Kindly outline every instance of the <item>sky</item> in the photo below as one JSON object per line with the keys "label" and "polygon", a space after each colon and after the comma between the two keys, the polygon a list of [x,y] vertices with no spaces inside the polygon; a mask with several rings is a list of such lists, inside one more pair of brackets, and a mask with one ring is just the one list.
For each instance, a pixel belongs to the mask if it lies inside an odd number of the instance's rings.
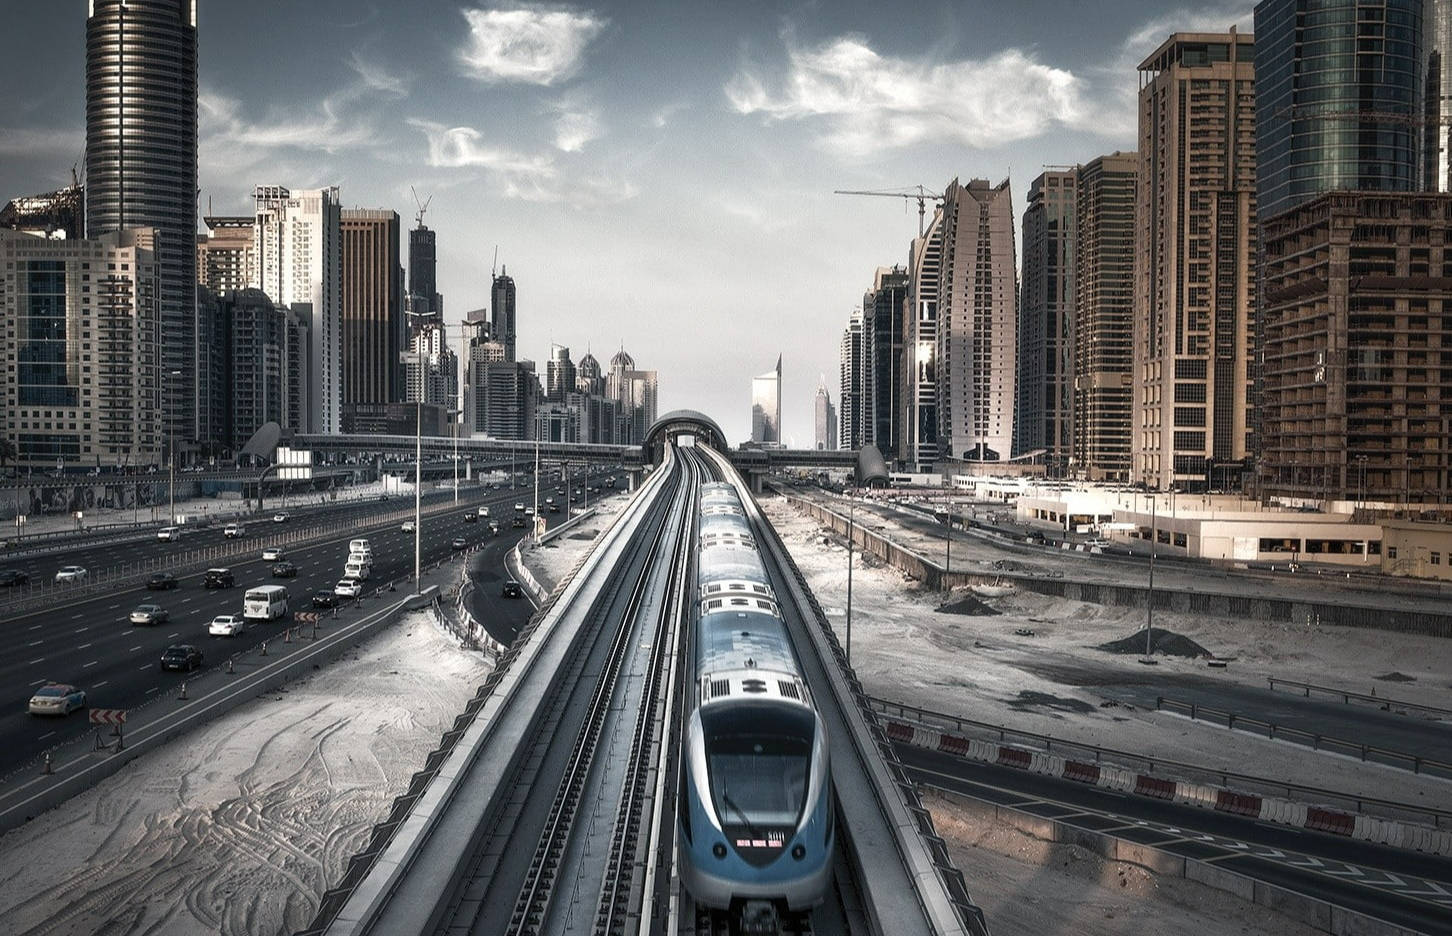
{"label": "sky", "polygon": [[[696,408],[716,419],[732,442],[750,437],[751,376],[768,371],[783,354],[783,438],[788,444],[813,445],[813,399],[821,377],[837,402],[840,334],[881,266],[904,264],[918,223],[916,204],[900,199],[834,195],[833,189],[899,190],[920,184],[940,192],[952,178],[1009,179],[1019,216],[1031,181],[1047,166],[1070,165],[1135,146],[1136,65],[1174,31],[1251,29],[1251,1],[1161,2],[1154,0],[926,0],[888,7],[878,2],[615,2],[542,4],[367,0],[199,0],[199,213],[249,214],[254,185],[339,186],[344,207],[391,208],[412,228],[421,198],[438,240],[438,283],[450,321],[487,305],[493,259],[517,281],[519,354],[543,367],[553,342],[568,346],[576,362],[588,349],[605,365],[622,344],[640,367],[660,372],[659,409]],[[65,185],[84,152],[84,0],[0,0],[9,34],[0,83],[0,201]]]}

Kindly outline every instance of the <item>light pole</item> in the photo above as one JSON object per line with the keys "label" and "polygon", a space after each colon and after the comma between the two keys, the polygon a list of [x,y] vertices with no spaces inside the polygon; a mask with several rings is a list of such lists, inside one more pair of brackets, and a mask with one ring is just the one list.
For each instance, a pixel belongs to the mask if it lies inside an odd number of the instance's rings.
{"label": "light pole", "polygon": [[1363,454],[1356,457],[1360,470],[1357,505],[1359,510],[1363,506],[1365,496],[1364,492],[1365,488],[1367,456]]}
{"label": "light pole", "polygon": [[1153,577],[1155,561],[1157,539],[1156,524],[1156,497],[1151,493],[1151,543],[1149,567],[1147,605],[1146,646],[1145,654],[1139,662],[1146,665],[1152,665],[1158,662],[1152,659],[1153,590]]}
{"label": "light pole", "polygon": [[459,460],[457,444],[457,411],[452,410],[448,410],[453,440],[454,495],[454,504],[457,506],[459,499],[459,481],[458,468]]}
{"label": "light pole", "polygon": [[167,526],[176,524],[175,497],[175,468],[174,445],[174,423],[170,416],[166,403],[169,396],[170,377],[181,376],[181,370],[171,370],[166,372],[163,390],[163,414],[166,419],[168,428],[169,495],[170,508]]}
{"label": "light pole", "polygon": [[421,400],[422,392],[416,399],[416,457],[414,537],[415,567],[414,581],[416,593],[421,591]]}
{"label": "light pole", "polygon": [[849,505],[848,554],[847,581],[846,641],[846,655],[849,666],[851,662],[852,591],[853,554],[855,527],[855,500],[851,500]]}
{"label": "light pole", "polygon": [[953,515],[953,505],[952,490],[951,487],[948,495],[946,518],[947,524],[945,538],[945,574],[944,585],[947,586],[947,582],[946,575],[951,572],[951,539]]}
{"label": "light pole", "polygon": [[[540,473],[539,469],[540,449],[540,442],[536,431],[535,448],[534,471],[534,509],[532,518],[533,522],[534,530],[537,531],[539,526],[539,487]],[[538,532],[533,533],[536,542],[538,538]]]}

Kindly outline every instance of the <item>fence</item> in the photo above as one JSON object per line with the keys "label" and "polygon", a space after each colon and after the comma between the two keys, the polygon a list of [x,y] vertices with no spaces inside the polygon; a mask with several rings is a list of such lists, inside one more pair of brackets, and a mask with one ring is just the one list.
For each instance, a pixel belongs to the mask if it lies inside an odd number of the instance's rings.
{"label": "fence", "polygon": [[1370,694],[1357,693],[1342,689],[1327,687],[1274,677],[1268,677],[1270,689],[1274,692],[1278,685],[1301,690],[1305,698],[1310,698],[1312,691],[1340,698],[1345,705],[1353,701],[1363,702],[1385,708],[1415,710],[1439,716],[1452,716],[1452,710],[1422,704],[1403,701],[1376,695],[1374,691]]}

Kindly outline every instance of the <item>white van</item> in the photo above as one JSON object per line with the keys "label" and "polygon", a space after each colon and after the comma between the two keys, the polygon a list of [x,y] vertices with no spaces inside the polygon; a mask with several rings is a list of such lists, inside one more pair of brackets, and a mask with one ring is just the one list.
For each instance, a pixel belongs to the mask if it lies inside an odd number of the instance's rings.
{"label": "white van", "polygon": [[181,527],[176,526],[169,526],[160,529],[157,534],[158,541],[175,541],[180,539],[182,535]]}
{"label": "white van", "polygon": [[371,555],[371,547],[368,539],[352,539],[349,543],[349,554],[361,552],[367,553]]}
{"label": "white van", "polygon": [[252,588],[245,593],[244,600],[243,617],[248,620],[260,620],[269,621],[287,616],[289,608],[288,603],[289,596],[286,588],[277,584]]}
{"label": "white van", "polygon": [[477,516],[482,518],[483,517],[488,517],[490,514],[488,506],[479,506],[477,509]]}
{"label": "white van", "polygon": [[351,557],[344,567],[344,577],[365,580],[369,578],[371,573],[371,562],[360,558]]}

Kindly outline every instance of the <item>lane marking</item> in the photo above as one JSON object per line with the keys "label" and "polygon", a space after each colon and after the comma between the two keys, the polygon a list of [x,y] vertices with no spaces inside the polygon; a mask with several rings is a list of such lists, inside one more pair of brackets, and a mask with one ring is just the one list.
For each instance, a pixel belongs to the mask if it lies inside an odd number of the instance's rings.
{"label": "lane marking", "polygon": [[[29,665],[33,666],[41,663],[45,662],[45,658],[38,658],[38,659],[30,661]],[[44,683],[44,680],[39,681]]]}
{"label": "lane marking", "polygon": [[34,647],[43,644],[45,640],[37,640],[30,643],[29,646]]}
{"label": "lane marking", "polygon": [[88,643],[80,645],[75,649],[86,649],[91,647],[92,645],[91,643]]}
{"label": "lane marking", "polygon": [[130,648],[129,652],[134,652],[139,650],[142,649],[141,646],[136,646],[131,648]]}
{"label": "lane marking", "polygon": [[75,633],[79,634],[88,631],[91,625],[87,625],[80,628],[76,629]]}
{"label": "lane marking", "polygon": [[43,735],[39,736],[38,740],[44,740],[48,738],[57,734],[57,730],[53,730]]}
{"label": "lane marking", "polygon": [[99,661],[92,661],[83,665],[83,669],[85,668],[89,668],[98,664]]}
{"label": "lane marking", "polygon": [[102,681],[93,685],[92,689],[97,689],[108,684],[108,681]]}
{"label": "lane marking", "polygon": [[151,665],[145,665],[141,667],[138,669],[141,671],[147,671],[151,669]]}

